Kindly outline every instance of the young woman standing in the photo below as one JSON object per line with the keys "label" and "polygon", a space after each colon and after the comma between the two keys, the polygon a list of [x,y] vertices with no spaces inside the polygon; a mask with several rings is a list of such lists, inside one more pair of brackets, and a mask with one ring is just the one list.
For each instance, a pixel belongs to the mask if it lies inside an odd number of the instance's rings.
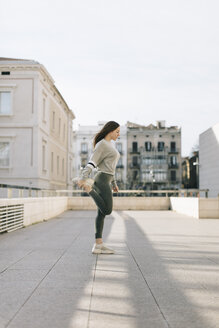
{"label": "young woman standing", "polygon": [[[108,121],[103,127],[94,137],[94,150],[86,167],[84,168],[80,177],[77,181],[78,186],[84,189],[93,199],[97,205],[98,211],[95,223],[96,231],[95,236],[96,240],[91,253],[98,254],[102,253],[109,254],[114,253],[114,250],[110,248],[105,244],[103,243],[102,234],[104,223],[104,218],[112,212],[113,201],[112,192],[112,187],[114,192],[118,192],[119,190],[115,178],[115,169],[120,156],[119,153],[112,143],[112,140],[116,141],[120,134],[120,128],[119,124],[113,121]],[[94,180],[90,179],[89,176],[94,168],[99,169]]]}

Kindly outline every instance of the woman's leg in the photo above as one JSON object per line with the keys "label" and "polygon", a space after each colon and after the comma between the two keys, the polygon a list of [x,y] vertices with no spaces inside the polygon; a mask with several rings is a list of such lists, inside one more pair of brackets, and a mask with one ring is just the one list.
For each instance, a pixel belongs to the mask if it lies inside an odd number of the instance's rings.
{"label": "woman's leg", "polygon": [[97,216],[95,222],[95,226],[96,230],[95,237],[98,241],[98,243],[101,243],[102,241],[102,234],[104,223],[104,221],[105,215],[103,214],[102,213],[98,207],[98,211]]}
{"label": "woman's leg", "polygon": [[96,229],[96,231],[95,238],[101,240],[104,223],[104,219],[106,215],[110,214],[112,211],[112,205],[113,201],[112,196],[112,192],[110,184],[110,176],[106,174],[102,173],[98,173],[95,179],[95,181],[92,189],[89,194],[94,200],[98,208],[98,211],[95,223]]}
{"label": "woman's leg", "polygon": [[98,173],[95,179],[93,187],[89,194],[93,199],[95,202],[97,206],[104,215],[108,215],[112,212],[112,208],[113,202],[111,186],[110,184],[111,180],[111,176],[107,174],[103,173]]}

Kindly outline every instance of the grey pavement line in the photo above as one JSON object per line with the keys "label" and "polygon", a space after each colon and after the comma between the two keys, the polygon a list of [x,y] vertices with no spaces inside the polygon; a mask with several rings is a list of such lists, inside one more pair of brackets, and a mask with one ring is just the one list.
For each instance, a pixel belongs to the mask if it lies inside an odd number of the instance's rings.
{"label": "grey pavement line", "polygon": [[98,258],[98,255],[96,255],[96,259],[94,272],[92,284],[90,299],[89,307],[88,311],[88,315],[87,328],[89,328],[90,318],[91,310],[91,306],[93,294],[94,285],[95,281],[96,274],[96,270]]}
{"label": "grey pavement line", "polygon": [[11,264],[6,268],[2,271],[0,273],[1,274],[8,270],[9,268],[15,264],[16,264],[30,254],[35,250],[32,250],[19,259]]}
{"label": "grey pavement line", "polygon": [[43,281],[55,266],[63,256],[76,240],[79,236],[82,233],[80,232],[74,239],[72,242],[64,251],[46,274],[40,281],[34,289],[30,294],[25,301],[16,312],[8,322],[5,326],[5,328],[7,328],[9,325],[14,319],[20,311],[29,300],[32,296]]}
{"label": "grey pavement line", "polygon": [[104,269],[96,269],[96,271],[101,271],[110,272],[123,273],[130,273],[128,271],[116,270],[112,270],[108,269],[110,270]]}
{"label": "grey pavement line", "polygon": [[219,262],[218,262],[214,260],[213,260],[207,256],[205,256],[205,258],[212,262],[213,262],[213,263],[218,265],[219,263]]}
{"label": "grey pavement line", "polygon": [[156,298],[153,293],[152,290],[149,285],[140,267],[140,266],[136,260],[127,243],[126,241],[126,243],[127,247],[134,261],[135,262],[138,269],[139,270],[142,277],[144,279],[145,283],[149,290],[154,300],[156,305],[157,305],[158,309],[162,316],[164,320],[167,325],[167,327],[171,328],[171,327],[166,318],[163,312],[160,307],[158,302],[157,302]]}
{"label": "grey pavement line", "polygon": [[[120,314],[112,312],[102,311],[95,310],[91,310],[90,312],[97,313],[97,314],[110,315],[121,317],[126,317],[135,318],[138,316],[127,314],[121,314],[120,312]],[[87,310],[79,308],[76,309],[83,312],[87,312]]]}

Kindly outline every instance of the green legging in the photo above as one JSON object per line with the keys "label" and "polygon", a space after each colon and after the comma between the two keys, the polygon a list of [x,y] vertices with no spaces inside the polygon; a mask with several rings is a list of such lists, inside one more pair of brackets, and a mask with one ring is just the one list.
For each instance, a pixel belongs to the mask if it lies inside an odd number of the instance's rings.
{"label": "green legging", "polygon": [[92,189],[89,194],[93,199],[98,207],[98,211],[97,216],[95,222],[96,233],[95,234],[95,238],[102,238],[102,233],[104,224],[104,220],[105,216],[110,214],[112,212],[113,200],[112,193],[111,182],[113,178],[113,175],[101,172],[98,172],[95,177],[94,182]]}

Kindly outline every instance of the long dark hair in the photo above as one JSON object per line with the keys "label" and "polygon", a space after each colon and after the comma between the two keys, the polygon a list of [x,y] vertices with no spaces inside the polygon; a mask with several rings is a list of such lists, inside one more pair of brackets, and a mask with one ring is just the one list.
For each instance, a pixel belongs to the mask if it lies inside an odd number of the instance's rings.
{"label": "long dark hair", "polygon": [[95,135],[93,145],[95,147],[97,143],[103,139],[107,134],[113,131],[119,127],[120,126],[117,122],[113,121],[108,121],[110,122],[107,122],[99,132]]}

